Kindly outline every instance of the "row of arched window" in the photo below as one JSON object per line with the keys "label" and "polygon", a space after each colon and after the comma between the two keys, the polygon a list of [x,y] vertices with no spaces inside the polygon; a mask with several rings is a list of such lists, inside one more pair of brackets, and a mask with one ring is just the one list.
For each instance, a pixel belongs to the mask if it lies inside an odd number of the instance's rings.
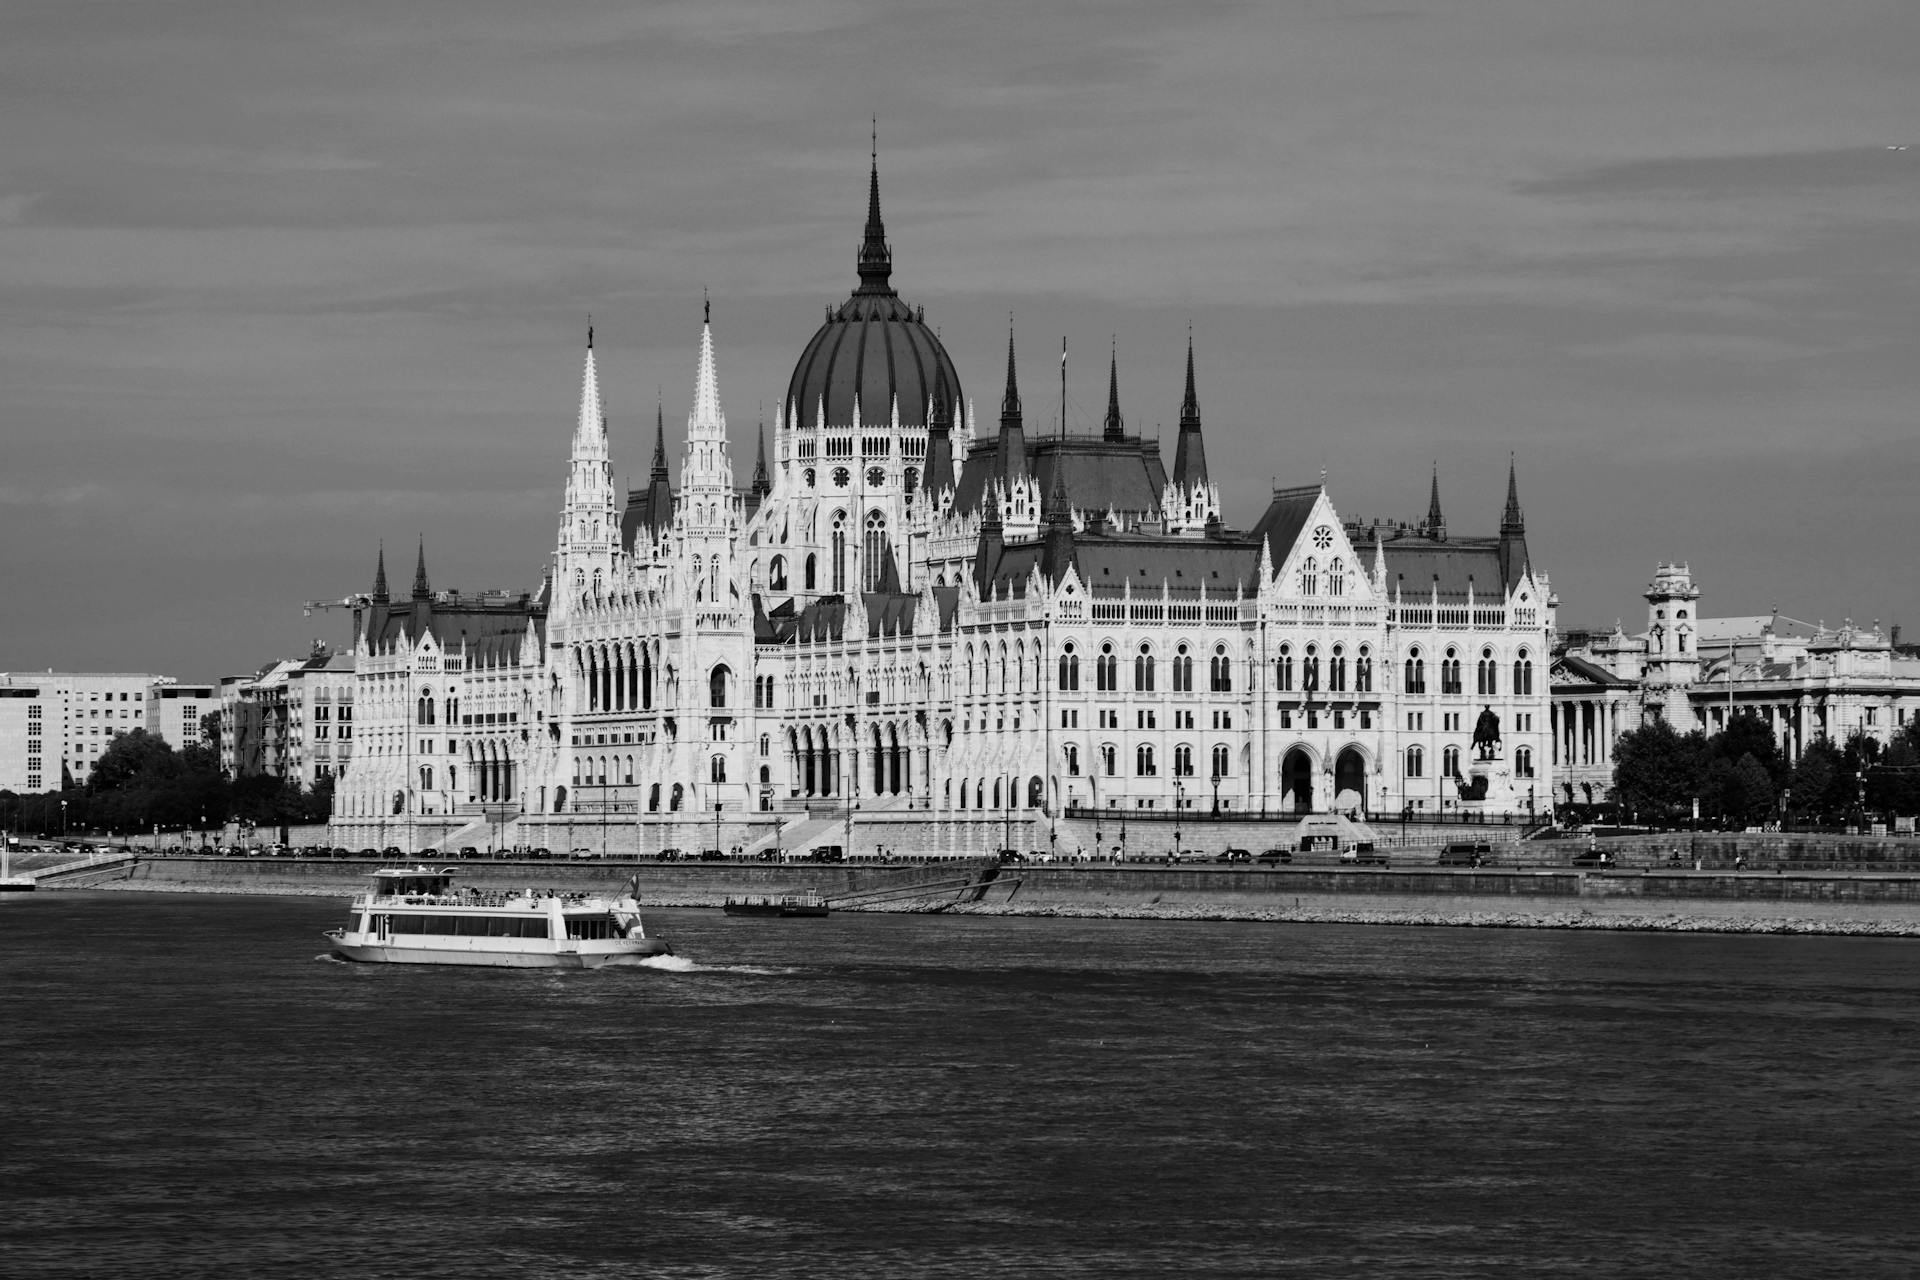
{"label": "row of arched window", "polygon": [[[1096,692],[1119,692],[1120,660],[1113,642],[1103,642],[1094,660]],[[1142,643],[1132,661],[1132,689],[1137,692],[1155,692],[1158,681],[1158,663],[1151,644]],[[1169,663],[1171,691],[1194,692],[1194,656],[1189,644],[1180,643]],[[1232,659],[1225,644],[1217,644],[1209,661],[1209,691],[1230,692],[1233,687]],[[1080,690],[1080,657],[1076,644],[1068,641],[1063,647],[1058,663],[1057,688],[1068,692]]]}
{"label": "row of arched window", "polygon": [[[1513,776],[1529,778],[1536,776],[1532,747],[1521,746],[1515,749],[1513,755]],[[1461,747],[1450,744],[1442,750],[1441,777],[1455,779],[1461,777]],[[1407,747],[1405,754],[1405,776],[1409,778],[1424,777],[1425,752],[1422,746]]]}
{"label": "row of arched window", "polygon": [[[1304,692],[1346,692],[1349,684],[1349,658],[1344,644],[1338,643],[1331,646],[1323,661],[1318,643],[1310,642],[1304,645],[1298,659],[1298,688]],[[1374,687],[1372,654],[1368,645],[1361,644],[1353,655],[1351,667],[1352,691],[1358,693],[1372,692]],[[1283,643],[1279,648],[1275,663],[1274,681],[1277,691],[1291,691],[1295,688],[1296,660],[1291,643]]]}
{"label": "row of arched window", "polygon": [[[1476,666],[1476,695],[1484,697],[1495,697],[1500,695],[1500,663],[1489,646],[1483,649]],[[1440,678],[1440,692],[1443,696],[1464,694],[1462,664],[1457,650],[1450,645],[1436,664]],[[1516,696],[1531,696],[1534,691],[1534,665],[1529,653],[1523,649],[1511,665],[1510,693]],[[1405,662],[1404,692],[1411,694],[1426,693],[1426,662],[1420,650],[1414,647]]]}

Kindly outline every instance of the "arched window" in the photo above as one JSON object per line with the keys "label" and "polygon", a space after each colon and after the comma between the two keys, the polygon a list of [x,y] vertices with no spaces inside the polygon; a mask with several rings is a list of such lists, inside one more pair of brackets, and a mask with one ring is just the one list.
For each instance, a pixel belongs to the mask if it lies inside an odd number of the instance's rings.
{"label": "arched window", "polygon": [[1174,747],[1173,766],[1173,776],[1178,777],[1188,777],[1193,776],[1192,747],[1182,744]]}
{"label": "arched window", "polygon": [[557,813],[565,811],[568,798],[568,790],[565,785],[555,787],[553,811]]}
{"label": "arched window", "polygon": [[864,573],[867,592],[877,592],[883,589],[884,571],[888,557],[885,519],[880,511],[871,511],[865,521],[865,560]]}
{"label": "arched window", "polygon": [[1183,643],[1178,646],[1172,665],[1172,687],[1174,692],[1193,692],[1193,660],[1187,645]]}
{"label": "arched window", "polygon": [[1150,645],[1143,643],[1140,648],[1135,660],[1135,690],[1141,692],[1153,692],[1155,688],[1155,664]]}
{"label": "arched window", "polygon": [[1410,694],[1422,694],[1426,692],[1424,678],[1424,660],[1419,650],[1414,649],[1406,661],[1404,691]]}
{"label": "arched window", "polygon": [[1110,777],[1115,776],[1117,771],[1117,752],[1115,746],[1106,743],[1100,747],[1104,775]]}
{"label": "arched window", "polygon": [[649,812],[659,812],[661,796],[661,787],[659,783],[654,783],[649,787],[648,806]]}
{"label": "arched window", "polygon": [[1231,660],[1224,644],[1216,645],[1210,664],[1211,688],[1212,692],[1230,692],[1232,688]]}
{"label": "arched window", "polygon": [[1415,746],[1407,748],[1405,755],[1405,776],[1409,778],[1418,778],[1423,776],[1424,757],[1422,748]]}
{"label": "arched window", "polygon": [[846,513],[837,511],[833,514],[831,528],[831,554],[830,558],[832,578],[831,591],[844,593],[846,586]]}
{"label": "arched window", "polygon": [[769,571],[769,589],[778,591],[787,589],[787,568],[785,558],[781,556],[776,556],[771,561]]}
{"label": "arched window", "polygon": [[710,782],[717,784],[724,784],[727,780],[726,758],[722,755],[716,754],[710,759]]}
{"label": "arched window", "polygon": [[422,791],[432,791],[434,772],[432,766],[424,765],[419,768],[419,784]]}
{"label": "arched window", "polygon": [[1457,779],[1460,775],[1460,751],[1458,746],[1448,745],[1443,751],[1442,776],[1452,779]]}
{"label": "arched window", "polygon": [[1290,644],[1283,643],[1280,647],[1278,656],[1275,661],[1275,689],[1282,692],[1291,691],[1294,686],[1294,661]]}
{"label": "arched window", "polygon": [[1497,696],[1497,662],[1493,655],[1492,649],[1484,649],[1477,665],[1476,678],[1477,693],[1482,696]]}
{"label": "arched window", "polygon": [[1463,691],[1461,672],[1461,663],[1454,648],[1448,648],[1441,664],[1441,695],[1460,695]]}
{"label": "arched window", "polygon": [[1299,591],[1302,596],[1315,596],[1318,592],[1318,568],[1316,559],[1310,555],[1303,561],[1299,570]]}
{"label": "arched window", "polygon": [[1151,745],[1142,744],[1136,750],[1136,770],[1137,776],[1145,777],[1156,776],[1154,750]]}
{"label": "arched window", "polygon": [[1058,688],[1062,691],[1077,691],[1079,687],[1079,658],[1072,643],[1068,643],[1064,647],[1062,654],[1058,661],[1059,671]]}
{"label": "arched window", "polygon": [[1008,649],[1004,640],[999,643],[998,659],[999,691],[1002,695],[1007,693],[1009,688],[1008,673]]}
{"label": "arched window", "polygon": [[1305,648],[1301,664],[1301,689],[1309,695],[1321,689],[1321,678],[1320,659],[1318,655],[1317,645],[1309,643]]}
{"label": "arched window", "polygon": [[[693,556],[691,562],[691,570],[694,587],[694,598],[697,603],[708,598],[704,564],[703,558],[699,556]],[[596,572],[596,593],[598,576]]]}
{"label": "arched window", "polygon": [[1361,645],[1354,663],[1354,688],[1356,692],[1362,693],[1373,692],[1373,664],[1369,648],[1365,645]]}
{"label": "arched window", "polygon": [[420,692],[416,708],[416,723],[420,725],[431,725],[435,723],[435,708],[433,698],[433,692],[431,688],[425,688]]}
{"label": "arched window", "polygon": [[1228,777],[1230,773],[1230,748],[1224,744],[1216,744],[1212,750],[1212,770],[1211,777],[1216,779]]}
{"label": "arched window", "polygon": [[1519,777],[1532,778],[1535,774],[1532,748],[1522,746],[1515,749],[1514,756],[1514,774]]}
{"label": "arched window", "polygon": [[684,788],[682,784],[677,783],[672,786],[670,797],[670,811],[677,812],[681,810],[684,797]]}
{"label": "arched window", "polygon": [[1346,688],[1347,665],[1343,647],[1337,643],[1332,650],[1328,666],[1328,689],[1332,692],[1344,692]]}
{"label": "arched window", "polygon": [[1346,580],[1345,568],[1342,559],[1336,558],[1330,561],[1327,570],[1327,578],[1328,594],[1333,597],[1344,597]]}
{"label": "arched window", "polygon": [[804,561],[803,582],[803,589],[810,591],[815,590],[817,585],[817,555],[809,553]]}
{"label": "arched window", "polygon": [[730,670],[725,664],[715,665],[710,674],[709,684],[710,690],[710,708],[725,708],[727,704]]}
{"label": "arched window", "polygon": [[1096,690],[1103,692],[1117,691],[1117,659],[1111,642],[1102,643],[1100,654],[1096,662]]}
{"label": "arched window", "polygon": [[1076,777],[1080,775],[1080,766],[1077,744],[1068,743],[1063,746],[1062,751],[1067,774]]}
{"label": "arched window", "polygon": [[910,466],[904,469],[903,476],[903,484],[905,495],[909,498],[913,497],[917,489],[919,477],[918,469]]}
{"label": "arched window", "polygon": [[1513,663],[1513,673],[1512,692],[1516,695],[1531,695],[1533,691],[1533,665],[1527,652],[1523,650]]}

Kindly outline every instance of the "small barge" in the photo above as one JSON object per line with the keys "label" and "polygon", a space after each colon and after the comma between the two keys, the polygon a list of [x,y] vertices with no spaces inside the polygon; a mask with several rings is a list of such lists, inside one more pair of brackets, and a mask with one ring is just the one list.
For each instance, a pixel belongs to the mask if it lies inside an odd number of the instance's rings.
{"label": "small barge", "polygon": [[790,918],[797,917],[824,917],[829,915],[829,905],[816,891],[807,891],[777,895],[753,895],[737,898],[729,896],[723,903],[723,912],[728,915]]}

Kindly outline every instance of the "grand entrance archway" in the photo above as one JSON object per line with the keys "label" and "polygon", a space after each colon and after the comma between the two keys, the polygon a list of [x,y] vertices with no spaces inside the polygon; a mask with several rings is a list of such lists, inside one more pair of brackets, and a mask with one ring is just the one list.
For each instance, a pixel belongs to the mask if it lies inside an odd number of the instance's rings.
{"label": "grand entrance archway", "polygon": [[1281,765],[1282,810],[1300,814],[1310,813],[1313,809],[1313,783],[1314,765],[1310,754],[1302,748],[1297,747],[1288,751]]}
{"label": "grand entrance archway", "polygon": [[1334,787],[1335,791],[1334,808],[1342,812],[1356,812],[1364,814],[1367,810],[1366,784],[1367,780],[1367,767],[1365,757],[1357,748],[1349,747],[1342,750],[1336,760]]}

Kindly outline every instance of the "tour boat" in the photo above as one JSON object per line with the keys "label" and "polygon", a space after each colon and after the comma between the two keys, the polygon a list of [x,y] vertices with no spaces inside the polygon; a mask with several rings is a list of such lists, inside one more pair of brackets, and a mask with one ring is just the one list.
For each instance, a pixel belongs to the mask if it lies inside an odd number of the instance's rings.
{"label": "tour boat", "polygon": [[587,968],[635,964],[650,957],[673,954],[665,941],[646,935],[632,883],[618,896],[525,889],[454,888],[455,867],[434,870],[424,865],[413,868],[384,868],[371,873],[373,888],[352,900],[347,926],[325,931],[335,956],[349,961],[546,968]]}
{"label": "tour boat", "polygon": [[829,914],[829,904],[814,891],[806,891],[775,896],[756,895],[739,898],[728,897],[723,904],[723,913],[730,915],[742,916],[801,917],[823,917]]}

